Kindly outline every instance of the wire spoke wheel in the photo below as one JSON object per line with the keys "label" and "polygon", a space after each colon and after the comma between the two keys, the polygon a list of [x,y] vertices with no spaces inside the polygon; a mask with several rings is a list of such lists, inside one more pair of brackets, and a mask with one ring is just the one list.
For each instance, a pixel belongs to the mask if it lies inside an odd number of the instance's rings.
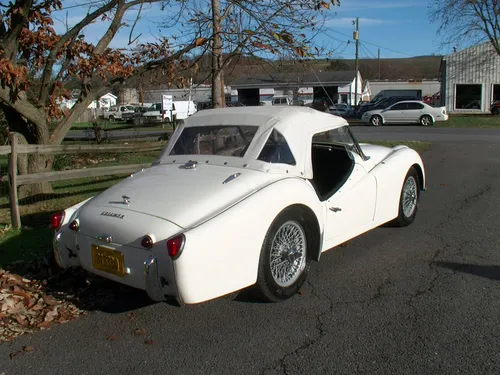
{"label": "wire spoke wheel", "polygon": [[287,221],[278,229],[272,241],[270,255],[270,267],[272,276],[277,285],[281,287],[287,287],[293,284],[300,276],[306,265],[306,235],[302,227],[297,223],[293,221]]}
{"label": "wire spoke wheel", "polygon": [[410,176],[406,181],[403,188],[403,212],[406,217],[411,217],[414,212],[417,205],[418,189],[417,183],[414,177]]}

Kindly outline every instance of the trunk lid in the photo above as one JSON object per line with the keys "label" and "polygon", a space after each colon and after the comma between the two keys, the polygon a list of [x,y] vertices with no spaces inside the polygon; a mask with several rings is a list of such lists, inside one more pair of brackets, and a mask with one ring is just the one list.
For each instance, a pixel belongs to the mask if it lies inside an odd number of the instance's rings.
{"label": "trunk lid", "polygon": [[[117,223],[129,220],[139,220],[140,215],[135,219],[132,212],[168,221],[172,224],[185,228],[190,226],[199,221],[205,219],[229,206],[258,189],[282,177],[278,175],[265,173],[253,170],[213,165],[199,165],[194,169],[184,169],[177,165],[164,165],[160,164],[136,173],[110,188],[94,198],[82,210],[92,212],[91,218],[104,217]],[[240,172],[236,178],[224,183],[229,177]],[[119,215],[125,215],[122,219]]]}

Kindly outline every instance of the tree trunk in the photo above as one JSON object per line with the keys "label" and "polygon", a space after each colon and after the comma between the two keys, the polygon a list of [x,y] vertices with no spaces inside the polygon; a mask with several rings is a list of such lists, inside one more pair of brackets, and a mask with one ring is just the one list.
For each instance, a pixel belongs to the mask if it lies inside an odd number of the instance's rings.
{"label": "tree trunk", "polygon": [[222,73],[221,69],[222,65],[222,49],[221,28],[220,17],[221,19],[220,5],[219,0],[212,0],[212,26],[213,30],[212,53],[212,102],[213,108],[218,108],[223,107],[223,101]]}
{"label": "tree trunk", "polygon": [[[53,157],[52,155],[29,154],[27,158],[27,170],[28,174],[43,172],[48,172],[52,171]],[[52,194],[53,190],[50,182],[41,182],[27,185],[23,185],[19,187],[18,194],[19,198],[23,198],[36,196]],[[20,170],[18,174],[22,174]]]}

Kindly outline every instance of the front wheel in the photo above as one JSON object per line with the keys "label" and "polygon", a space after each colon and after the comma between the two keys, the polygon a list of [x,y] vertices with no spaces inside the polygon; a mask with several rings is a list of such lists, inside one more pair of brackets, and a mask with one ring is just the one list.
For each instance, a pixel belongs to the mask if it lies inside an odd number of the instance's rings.
{"label": "front wheel", "polygon": [[373,126],[377,126],[382,125],[382,117],[378,115],[375,115],[371,117],[370,121]]}
{"label": "front wheel", "polygon": [[410,225],[415,219],[418,209],[418,205],[420,196],[419,179],[418,173],[414,167],[411,167],[406,176],[402,187],[399,202],[399,209],[397,218],[393,222],[392,224],[398,227],[404,227]]}
{"label": "front wheel", "polygon": [[429,126],[433,124],[433,118],[427,115],[423,115],[420,120],[420,124],[423,126]]}
{"label": "front wheel", "polygon": [[308,244],[306,230],[306,225],[304,217],[298,209],[289,209],[277,217],[270,227],[265,237],[260,257],[257,284],[258,293],[264,299],[271,302],[279,302],[290,298],[299,291],[306,279],[310,264],[310,260],[308,254]]}

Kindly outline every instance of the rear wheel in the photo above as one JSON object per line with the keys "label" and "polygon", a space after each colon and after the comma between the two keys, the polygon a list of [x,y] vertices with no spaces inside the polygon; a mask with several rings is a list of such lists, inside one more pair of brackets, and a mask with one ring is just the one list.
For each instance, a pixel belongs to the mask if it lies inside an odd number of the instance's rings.
{"label": "rear wheel", "polygon": [[420,196],[419,179],[418,173],[414,167],[411,167],[406,176],[402,187],[400,196],[398,217],[391,223],[398,227],[404,227],[410,225],[414,220],[418,210],[418,204]]}
{"label": "rear wheel", "polygon": [[492,114],[496,116],[496,115],[500,115],[500,109],[496,107],[494,107],[491,112],[492,112]]}
{"label": "rear wheel", "polygon": [[420,124],[423,126],[428,126],[433,125],[433,121],[432,117],[428,115],[423,115],[420,120]]}
{"label": "rear wheel", "polygon": [[110,115],[109,118],[109,122],[114,122],[115,119],[114,116]]}
{"label": "rear wheel", "polygon": [[371,117],[370,122],[373,126],[377,126],[382,125],[382,117],[378,115],[375,115]]}
{"label": "rear wheel", "polygon": [[298,209],[291,208],[278,216],[271,225],[265,237],[260,257],[257,284],[258,293],[264,299],[271,302],[277,302],[285,300],[297,293],[305,281],[309,270],[310,262],[310,258],[308,255],[308,245],[306,229],[307,227],[304,217]]}

